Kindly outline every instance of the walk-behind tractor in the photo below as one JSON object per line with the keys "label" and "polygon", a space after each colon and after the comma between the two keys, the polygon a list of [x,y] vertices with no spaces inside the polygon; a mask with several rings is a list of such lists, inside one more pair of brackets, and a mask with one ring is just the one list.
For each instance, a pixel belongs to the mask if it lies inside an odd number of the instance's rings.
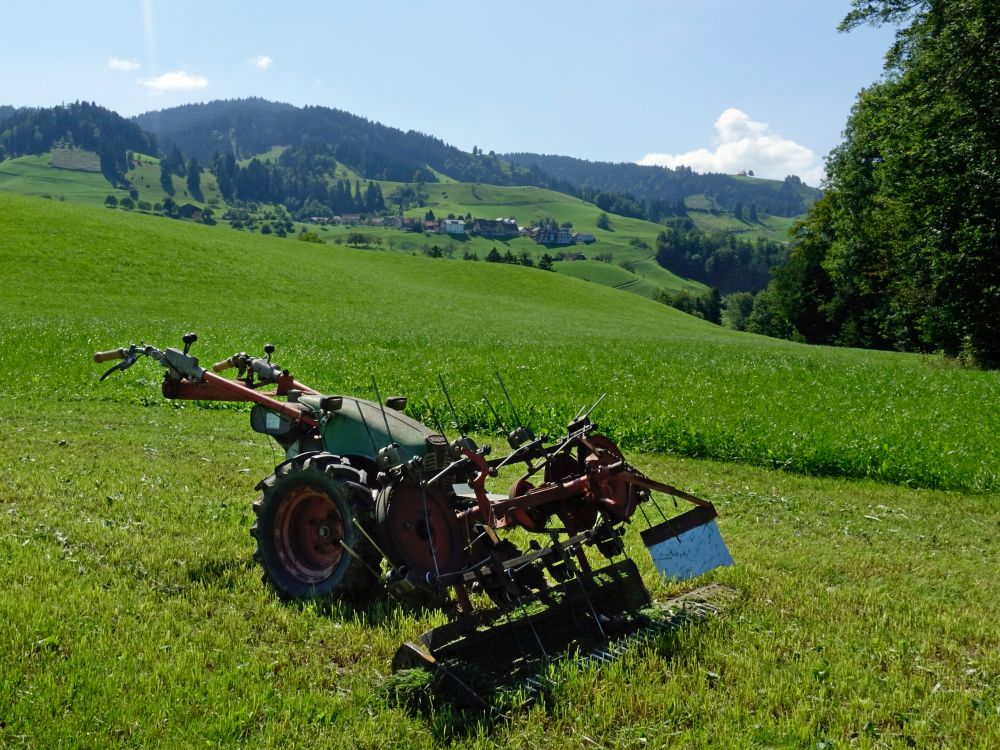
{"label": "walk-behind tractor", "polygon": [[[435,670],[458,660],[502,675],[530,671],[539,661],[572,648],[583,651],[638,633],[650,622],[643,612],[652,602],[634,561],[627,556],[622,532],[638,511],[649,527],[640,534],[663,575],[685,580],[732,561],[715,523],[712,503],[646,476],[629,464],[613,441],[597,432],[586,408],[569,423],[565,434],[553,440],[520,424],[508,434],[509,451],[497,457],[465,435],[450,441],[435,414],[436,430],[405,415],[405,398],[382,399],[372,378],[374,400],[316,392],[270,360],[275,347],[265,345],[263,358],[237,353],[205,370],[189,351],[198,336],[186,334],[183,350],[135,345],[93,355],[96,362],[120,360],[100,378],[132,366],[141,356],[155,359],[166,369],[161,391],[167,399],[251,402],[250,428],[271,437],[284,449],[286,459],[257,484],[256,520],[250,532],[256,541],[254,556],[277,595],[288,600],[321,597],[359,602],[383,594],[424,606],[442,607],[451,616],[448,623],[421,635],[422,644],[403,643],[394,660],[394,668],[420,667]],[[487,482],[507,466],[525,467],[504,495],[487,492]],[[693,508],[668,520],[653,492],[691,503]],[[496,377],[516,419],[516,409],[498,372]],[[233,379],[218,374],[236,369]]]}

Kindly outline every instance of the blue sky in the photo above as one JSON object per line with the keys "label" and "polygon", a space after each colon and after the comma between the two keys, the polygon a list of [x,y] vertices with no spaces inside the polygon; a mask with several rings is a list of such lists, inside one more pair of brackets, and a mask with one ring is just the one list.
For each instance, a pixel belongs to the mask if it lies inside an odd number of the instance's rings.
{"label": "blue sky", "polygon": [[757,175],[781,177],[793,171],[816,185],[824,155],[837,144],[857,91],[880,77],[882,56],[891,42],[893,29],[863,29],[842,35],[834,28],[849,6],[848,0],[667,0],[488,2],[191,2],[187,0],[120,0],[98,3],[59,1],[9,4],[2,17],[0,104],[47,106],[79,99],[91,100],[127,115],[189,102],[250,96],[340,108],[392,126],[430,133],[464,149],[556,153],[597,160],[689,165],[702,172],[753,169]]}

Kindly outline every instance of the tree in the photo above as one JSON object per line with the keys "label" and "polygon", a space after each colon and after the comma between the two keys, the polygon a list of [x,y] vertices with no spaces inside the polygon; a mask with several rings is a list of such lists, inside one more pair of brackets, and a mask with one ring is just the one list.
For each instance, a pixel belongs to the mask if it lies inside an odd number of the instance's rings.
{"label": "tree", "polygon": [[597,228],[608,231],[610,230],[609,218],[606,212],[601,212],[598,216],[596,223]]}
{"label": "tree", "polygon": [[187,169],[187,176],[186,183],[189,191],[192,197],[199,201],[203,201],[204,197],[201,190],[200,180],[202,168],[196,159],[192,158],[189,163]]}
{"label": "tree", "polygon": [[317,244],[325,244],[325,240],[316,233],[315,232],[303,231],[298,238],[300,241]]}
{"label": "tree", "polygon": [[425,221],[433,221],[435,220],[435,216],[434,212],[430,209],[429,208],[426,212],[424,217]]}
{"label": "tree", "polygon": [[136,204],[134,200],[129,196],[127,196],[122,198],[119,202],[119,206],[124,209],[130,211],[134,209]]}
{"label": "tree", "polygon": [[[984,0],[856,0],[839,28],[846,31],[865,24],[900,24],[895,43],[887,55],[883,79],[860,92],[844,131],[845,141],[833,150],[828,161],[827,201],[813,206],[802,237],[798,268],[776,279],[774,301],[799,326],[803,315],[816,318],[812,329],[844,345],[971,354],[979,363],[1000,365],[1000,117],[1000,5]],[[820,305],[809,303],[810,287],[820,280],[820,270],[829,277],[829,297]]]}
{"label": "tree", "polygon": [[175,192],[175,189],[173,185],[169,162],[166,158],[160,160],[160,182],[161,186],[168,196],[173,196]]}
{"label": "tree", "polygon": [[747,321],[753,309],[754,295],[748,292],[734,292],[722,298],[721,324],[725,327],[735,330],[742,331],[746,330]]}
{"label": "tree", "polygon": [[768,291],[764,290],[757,294],[754,301],[752,310],[746,321],[746,331],[777,338],[793,338],[793,330],[791,325],[774,304]]}
{"label": "tree", "polygon": [[554,260],[548,253],[544,253],[539,260],[537,267],[541,270],[550,271],[554,270],[553,264]]}
{"label": "tree", "polygon": [[112,208],[116,208],[118,205],[118,199],[113,194],[108,194],[105,199],[104,203],[107,207]]}

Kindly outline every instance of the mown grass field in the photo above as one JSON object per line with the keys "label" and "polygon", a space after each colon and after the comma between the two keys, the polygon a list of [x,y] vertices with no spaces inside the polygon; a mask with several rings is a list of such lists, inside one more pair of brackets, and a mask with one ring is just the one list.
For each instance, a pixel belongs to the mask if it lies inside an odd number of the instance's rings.
{"label": "mown grass field", "polygon": [[[996,373],[968,372],[931,358],[807,347],[724,331],[647,300],[535,270],[288,242],[151,217],[0,194],[1,327],[0,564],[0,747],[232,746],[405,747],[747,747],[993,747],[1000,744],[1000,500],[996,443],[1000,385]],[[101,385],[90,352],[139,340],[174,346],[187,329],[202,335],[195,350],[205,363],[273,341],[279,360],[304,381],[333,392],[365,393],[373,371],[383,391],[442,401],[433,382],[438,371],[446,378],[463,420],[485,433],[492,426],[480,394],[497,396],[490,373],[498,365],[529,424],[555,432],[581,405],[609,392],[596,416],[644,471],[714,500],[738,565],[710,576],[736,589],[738,601],[726,614],[603,669],[556,666],[562,685],[543,702],[514,712],[512,720],[456,731],[444,715],[415,717],[383,699],[380,686],[396,645],[442,618],[384,603],[365,610],[282,605],[262,588],[250,559],[253,486],[281,457],[248,428],[245,410],[165,403],[158,394],[159,371],[148,361]],[[658,598],[679,589],[655,579],[634,530],[629,542]]]}
{"label": "mown grass field", "polygon": [[[96,154],[77,149],[71,150],[61,149],[57,151],[36,156],[25,156],[0,162],[0,191],[47,198],[90,206],[103,206],[108,195],[113,195],[119,200],[130,195],[127,189],[113,187],[99,171],[99,160]],[[128,174],[132,187],[139,191],[139,198],[152,204],[163,201],[167,196],[160,182],[159,158],[135,154],[135,166]],[[222,201],[214,176],[205,172],[202,176],[201,184],[204,201],[199,201],[189,194],[185,180],[173,175],[174,199],[181,204],[188,202],[204,207],[209,200]],[[96,172],[93,167],[95,160],[98,166]]]}
{"label": "mown grass field", "polygon": [[0,190],[35,196],[45,196],[57,200],[63,200],[93,206],[101,206],[109,193],[116,194],[120,197],[127,195],[127,191],[115,191],[100,172],[60,169],[53,166],[51,153],[38,156],[27,156],[0,162]]}

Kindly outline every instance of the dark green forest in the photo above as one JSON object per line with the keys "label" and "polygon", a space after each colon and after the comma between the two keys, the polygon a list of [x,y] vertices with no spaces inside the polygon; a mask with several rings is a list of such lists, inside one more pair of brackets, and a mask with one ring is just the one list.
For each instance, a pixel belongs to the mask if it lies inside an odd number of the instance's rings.
{"label": "dark green forest", "polygon": [[840,29],[846,32],[866,24],[899,24],[895,43],[886,55],[883,78],[859,93],[846,127],[843,142],[829,155],[827,193],[794,230],[794,242],[788,264],[774,273],[770,299],[797,335],[808,342],[911,351],[940,351],[982,366],[1000,366],[1000,4],[993,0],[855,0]]}
{"label": "dark green forest", "polygon": [[697,230],[690,218],[679,218],[668,221],[669,226],[658,234],[656,246],[656,259],[659,264],[674,273],[700,281],[724,294],[736,291],[758,291],[767,286],[771,278],[771,269],[787,261],[787,249],[783,244],[758,236],[752,239],[742,238],[728,232],[705,233]]}
{"label": "dark green forest", "polygon": [[[791,217],[803,214],[822,192],[804,184],[797,176],[790,176],[781,182],[751,179],[739,179],[723,174],[699,174],[684,166],[675,169],[626,163],[593,162],[577,158],[526,153],[512,153],[503,155],[514,165],[539,168],[556,179],[570,183],[582,195],[597,195],[602,193],[627,197],[638,205],[673,205],[689,196],[702,194],[714,200],[723,210],[734,211],[738,204],[745,206],[755,205],[760,212],[778,216]],[[626,202],[623,210],[613,212],[642,218],[652,218],[630,212]],[[661,208],[660,215],[670,215]]]}
{"label": "dark green forest", "polygon": [[460,181],[505,185],[533,185],[555,189],[566,188],[538,169],[515,169],[492,153],[484,153],[477,148],[465,153],[435,137],[414,131],[403,131],[340,110],[317,106],[299,107],[252,98],[186,105],[140,115],[135,120],[142,128],[156,135],[165,147],[177,147],[186,154],[207,163],[218,154],[232,154],[238,161],[264,152],[277,145],[294,146],[311,155],[325,156],[349,167],[368,179],[408,182],[437,182],[435,170]]}

